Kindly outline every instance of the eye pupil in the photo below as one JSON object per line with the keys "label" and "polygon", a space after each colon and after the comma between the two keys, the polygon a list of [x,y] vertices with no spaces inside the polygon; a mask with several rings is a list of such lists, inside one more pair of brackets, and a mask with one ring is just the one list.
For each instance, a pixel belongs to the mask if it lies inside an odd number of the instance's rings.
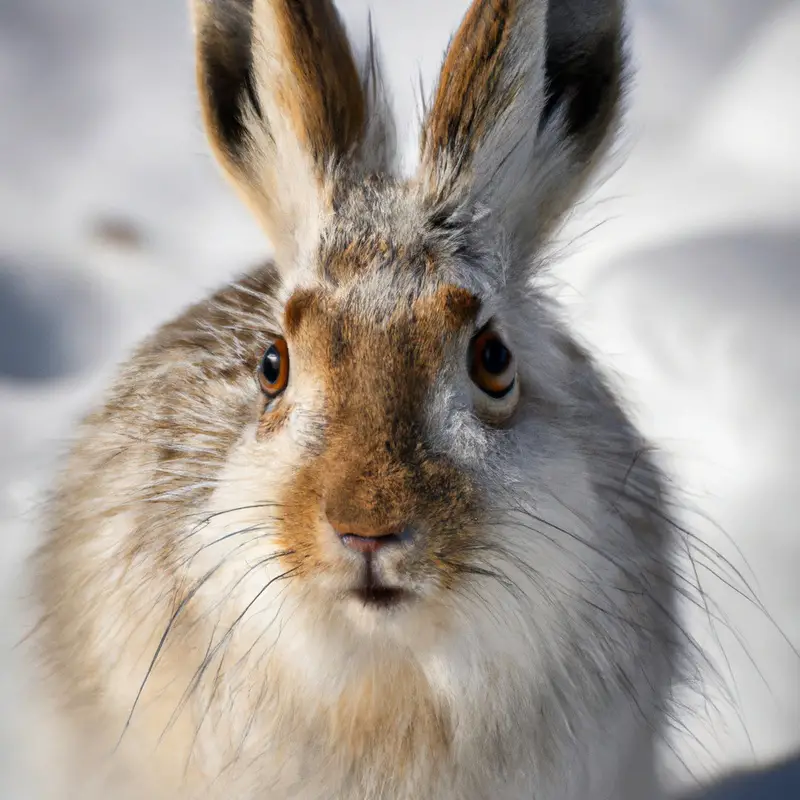
{"label": "eye pupil", "polygon": [[484,370],[491,375],[499,375],[506,371],[510,364],[511,360],[511,353],[499,338],[487,338],[481,353],[481,363]]}
{"label": "eye pupil", "polygon": [[262,373],[267,382],[273,384],[279,382],[281,371],[281,354],[273,344],[265,353],[262,363]]}

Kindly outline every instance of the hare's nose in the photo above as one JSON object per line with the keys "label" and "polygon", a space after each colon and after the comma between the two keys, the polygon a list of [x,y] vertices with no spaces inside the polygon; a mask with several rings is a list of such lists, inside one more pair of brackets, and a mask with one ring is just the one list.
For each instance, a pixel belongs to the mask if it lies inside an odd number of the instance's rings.
{"label": "hare's nose", "polygon": [[400,545],[410,540],[411,536],[410,529],[405,526],[395,526],[383,528],[365,528],[360,526],[352,525],[329,519],[330,523],[343,545],[350,550],[365,555],[371,555],[386,547]]}

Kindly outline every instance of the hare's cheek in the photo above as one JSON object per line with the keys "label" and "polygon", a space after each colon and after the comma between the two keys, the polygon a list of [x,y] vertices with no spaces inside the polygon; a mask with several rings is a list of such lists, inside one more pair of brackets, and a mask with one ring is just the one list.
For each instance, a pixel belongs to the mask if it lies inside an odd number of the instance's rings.
{"label": "hare's cheek", "polygon": [[207,507],[197,514],[197,523],[190,522],[184,538],[191,568],[202,571],[215,568],[224,559],[224,570],[240,571],[253,561],[275,556],[275,565],[281,567],[281,551],[287,549],[281,539],[282,530],[281,523],[285,516],[285,500],[299,467],[307,457],[308,448],[296,430],[291,411],[269,435],[265,435],[262,421],[255,422],[245,430],[229,454],[226,463],[217,477]]}
{"label": "hare's cheek", "polygon": [[585,593],[585,587],[598,581],[614,579],[614,563],[605,554],[612,542],[608,542],[609,523],[589,475],[588,464],[576,453],[569,453],[565,442],[559,447],[564,451],[559,455],[556,448],[515,466],[518,479],[511,497],[505,492],[506,501],[502,510],[502,524],[497,525],[493,535],[501,553],[510,552],[515,554],[516,564],[510,560],[502,565],[509,578],[525,587],[526,596],[537,606],[537,619],[541,621],[554,611],[547,594],[554,592],[567,598],[578,597]]}

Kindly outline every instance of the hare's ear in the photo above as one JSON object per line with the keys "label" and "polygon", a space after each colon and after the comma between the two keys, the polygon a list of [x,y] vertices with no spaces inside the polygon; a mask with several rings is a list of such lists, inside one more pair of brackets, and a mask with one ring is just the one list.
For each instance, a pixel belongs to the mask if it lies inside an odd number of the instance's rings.
{"label": "hare's ear", "polygon": [[616,128],[624,78],[623,23],[623,0],[474,0],[446,54],[434,99],[424,125],[421,146],[421,179],[428,201],[440,206],[458,207],[470,202],[486,207],[500,220],[521,255],[528,255],[572,204]]}
{"label": "hare's ear", "polygon": [[356,153],[366,131],[365,95],[345,32],[331,0],[192,0],[196,38],[198,81],[206,129],[217,158],[265,226],[280,261],[291,262],[313,239],[320,220],[330,205],[336,165]]}
{"label": "hare's ear", "polygon": [[384,79],[382,61],[372,23],[371,15],[368,15],[366,45],[361,70],[367,117],[364,139],[360,151],[360,162],[365,172],[382,173],[394,173],[397,167],[397,131],[387,87]]}

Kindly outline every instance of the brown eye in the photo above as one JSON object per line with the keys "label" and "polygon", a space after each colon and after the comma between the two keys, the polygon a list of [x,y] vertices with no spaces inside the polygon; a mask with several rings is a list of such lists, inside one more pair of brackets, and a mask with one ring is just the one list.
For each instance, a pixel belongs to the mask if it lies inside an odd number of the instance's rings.
{"label": "brown eye", "polygon": [[287,343],[282,337],[278,337],[265,352],[258,370],[259,382],[262,390],[268,397],[273,398],[282,393],[288,384],[289,370],[289,357]]}
{"label": "brown eye", "polygon": [[484,393],[495,399],[501,399],[510,393],[515,386],[516,372],[512,354],[497,333],[491,329],[487,329],[478,334],[472,342],[470,358],[470,374],[473,381]]}

